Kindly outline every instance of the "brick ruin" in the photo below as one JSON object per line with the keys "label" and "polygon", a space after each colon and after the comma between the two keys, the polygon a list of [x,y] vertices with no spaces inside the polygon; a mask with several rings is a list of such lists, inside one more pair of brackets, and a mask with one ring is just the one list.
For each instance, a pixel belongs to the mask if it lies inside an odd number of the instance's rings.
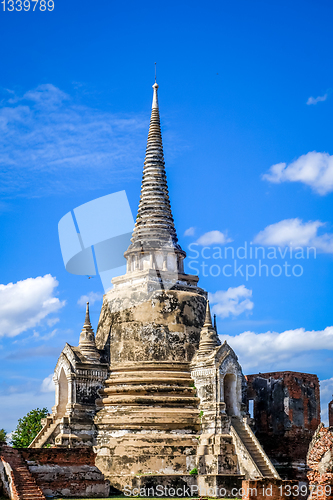
{"label": "brick ruin", "polygon": [[[186,254],[179,245],[170,205],[164,161],[157,94],[158,86],[155,82],[151,116],[138,213],[130,245],[125,254],[127,265],[126,275],[112,279],[113,287],[104,296],[96,337],[90,322],[88,303],[85,319],[78,346],[65,345],[55,368],[56,401],[51,414],[43,422],[43,428],[28,448],[12,455],[3,447],[0,466],[0,483],[9,485],[12,476],[12,498],[18,500],[13,485],[16,479],[21,486],[18,472],[12,469],[10,463],[18,463],[31,484],[47,496],[107,496],[111,489],[155,488],[159,485],[169,488],[196,488],[200,496],[236,496],[231,492],[253,484],[266,488],[270,484],[274,490],[273,499],[287,498],[281,488],[306,478],[306,453],[313,434],[320,421],[319,383],[316,376],[293,372],[281,372],[244,376],[236,354],[226,342],[222,344],[212,321],[206,291],[198,286],[198,277],[184,273],[184,263]],[[253,419],[249,413],[250,400],[254,408]],[[244,490],[244,498],[252,498],[250,493]]]}
{"label": "brick ruin", "polygon": [[91,447],[69,449],[65,448],[37,448],[16,450],[0,442],[0,493],[14,500],[22,500],[26,499],[35,500],[45,500],[45,497],[107,497],[110,493],[110,486],[95,464],[95,455]]}
{"label": "brick ruin", "polygon": [[310,492],[310,500],[332,500],[333,496],[333,427],[329,426],[327,429],[322,423],[316,431],[310,444],[307,459],[307,463],[309,468],[308,477]]}
{"label": "brick ruin", "polygon": [[253,418],[252,423],[255,434],[278,471],[281,477],[306,481],[307,468],[306,463],[307,452],[314,433],[320,423],[320,397],[318,376],[314,375],[288,371],[284,372],[262,373],[246,376],[247,382],[247,400],[248,408],[253,405]]}

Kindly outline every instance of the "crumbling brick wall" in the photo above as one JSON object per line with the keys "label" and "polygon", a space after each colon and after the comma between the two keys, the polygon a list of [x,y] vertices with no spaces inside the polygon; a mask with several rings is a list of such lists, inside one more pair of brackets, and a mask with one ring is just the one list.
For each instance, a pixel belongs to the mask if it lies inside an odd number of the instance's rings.
{"label": "crumbling brick wall", "polygon": [[318,377],[314,375],[288,371],[284,372],[261,373],[246,376],[248,387],[247,392],[248,402],[253,399],[253,425],[256,436],[283,479],[294,479],[306,481],[306,455],[313,435],[320,422],[320,398]]}
{"label": "crumbling brick wall", "polygon": [[95,465],[95,454],[91,448],[84,447],[71,449],[61,448],[32,448],[19,450],[27,464],[38,485],[42,490],[45,496],[50,497],[86,497],[90,498],[95,497],[107,497],[109,493],[109,483],[105,480],[103,475]]}
{"label": "crumbling brick wall", "polygon": [[310,491],[312,490],[310,498],[313,500],[331,500],[333,497],[333,428],[331,427],[325,428],[322,423],[316,431],[310,444],[307,458],[307,462],[309,469],[307,476],[308,476]]}

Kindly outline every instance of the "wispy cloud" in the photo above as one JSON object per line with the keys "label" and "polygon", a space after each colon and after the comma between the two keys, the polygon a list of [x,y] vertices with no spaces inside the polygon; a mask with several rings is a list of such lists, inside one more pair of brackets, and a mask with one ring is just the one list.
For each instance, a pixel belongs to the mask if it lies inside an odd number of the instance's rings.
{"label": "wispy cloud", "polygon": [[52,373],[43,380],[41,385],[41,389],[40,389],[42,393],[53,392],[55,391],[55,385],[53,381],[53,373]]}
{"label": "wispy cloud", "polygon": [[0,116],[0,194],[9,197],[14,195],[35,196],[44,196],[54,192],[68,192],[78,189],[92,189],[109,184],[138,175],[141,171],[144,138],[146,135],[148,120],[138,115],[122,115],[92,108],[76,103],[70,96],[51,84],[47,84],[28,91],[20,96],[10,93],[1,101]]}
{"label": "wispy cloud", "polygon": [[308,105],[315,105],[319,102],[327,101],[326,100],[329,94],[325,93],[323,96],[319,96],[315,98],[313,97],[309,97],[306,103]]}
{"label": "wispy cloud", "polygon": [[312,247],[316,248],[319,252],[326,253],[333,253],[333,234],[327,233],[318,236],[318,230],[326,224],[320,221],[314,221],[304,222],[298,218],[294,219],[286,219],[274,224],[269,225],[255,236],[254,241],[256,243],[267,246],[271,245],[274,246]]}
{"label": "wispy cloud", "polygon": [[57,280],[49,274],[48,275],[31,278],[6,285],[0,284],[0,336],[14,337],[40,324],[42,320],[52,313],[56,312],[65,305],[65,301],[61,301],[54,295],[54,291],[58,284]]}
{"label": "wispy cloud", "polygon": [[[252,331],[247,331],[235,336],[221,335],[221,340],[226,340],[239,356],[241,364],[247,373],[251,372],[255,372],[258,367],[260,371],[278,369],[295,369],[296,364],[295,359],[301,356],[306,356],[314,358],[313,351],[333,350],[333,327],[330,326],[321,331],[307,331],[303,328],[289,330],[279,333],[270,331],[263,333],[256,333]],[[308,371],[307,362],[303,362],[303,366],[297,363],[298,369],[302,369]]]}
{"label": "wispy cloud", "polygon": [[309,186],[317,193],[323,196],[333,191],[333,155],[312,151],[300,157],[288,165],[285,163],[279,163],[271,166],[267,173],[262,176],[263,179],[272,183],[293,182],[300,182]]}
{"label": "wispy cloud", "polygon": [[85,306],[88,301],[90,305],[93,305],[94,303],[102,300],[103,296],[101,293],[97,292],[89,292],[89,293],[80,297],[77,302],[79,306]]}
{"label": "wispy cloud", "polygon": [[209,294],[209,299],[211,304],[214,304],[211,311],[221,318],[225,318],[231,316],[238,316],[244,312],[251,312],[254,306],[254,304],[251,299],[252,295],[252,290],[247,289],[244,285],[237,287],[230,287],[227,291],[221,290]]}
{"label": "wispy cloud", "polygon": [[196,227],[195,229],[195,227],[192,227],[188,228],[186,231],[185,229],[184,236],[194,236],[195,232]]}
{"label": "wispy cloud", "polygon": [[328,404],[333,398],[332,393],[333,395],[333,376],[332,378],[323,380],[320,381],[320,387],[321,409],[321,421],[326,425],[328,425],[329,421],[328,420]]}
{"label": "wispy cloud", "polygon": [[232,242],[233,240],[227,236],[227,233],[224,233],[218,230],[214,230],[209,232],[208,232],[199,237],[199,238],[196,243],[203,246],[208,245],[217,244],[221,244],[223,245],[229,242]]}

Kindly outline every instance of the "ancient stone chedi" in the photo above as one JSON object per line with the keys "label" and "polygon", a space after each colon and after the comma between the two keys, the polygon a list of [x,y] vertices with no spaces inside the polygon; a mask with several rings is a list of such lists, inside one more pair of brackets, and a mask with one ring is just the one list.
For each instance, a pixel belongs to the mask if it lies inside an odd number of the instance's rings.
{"label": "ancient stone chedi", "polygon": [[120,488],[131,481],[135,474],[185,473],[195,467],[195,437],[200,428],[198,405],[199,401],[191,377],[190,362],[199,343],[200,331],[204,321],[206,304],[206,293],[197,286],[198,277],[184,274],[183,261],[186,255],[178,242],[169,200],[164,161],[157,93],[158,86],[155,82],[151,117],[143,175],[141,195],[136,222],[130,246],[125,254],[127,261],[127,271],[125,275],[113,279],[114,288],[105,294],[95,342],[100,350],[110,345],[110,373],[97,404],[99,408],[95,418],[97,430],[97,465],[108,478],[112,473],[112,484]]}
{"label": "ancient stone chedi", "polygon": [[[97,454],[96,464],[113,486],[119,488],[157,484],[176,485],[180,482],[207,487],[229,487],[237,485],[242,477],[279,477],[248,426],[242,423],[246,408],[243,402],[245,380],[235,354],[225,342],[221,347],[216,331],[213,327],[205,291],[198,287],[198,277],[184,273],[183,261],[186,255],[179,245],[170,206],[164,162],[157,93],[158,86],[155,82],[151,118],[143,174],[141,195],[136,222],[130,246],[126,252],[127,270],[126,275],[112,279],[114,288],[105,295],[96,337],[98,349],[110,349],[110,373],[96,403],[98,410],[94,420],[97,430],[95,450]],[[191,470],[197,470],[198,476],[190,475]]]}
{"label": "ancient stone chedi", "polygon": [[112,280],[114,287],[105,294],[95,338],[87,315],[78,348],[66,345],[58,361],[54,378],[58,387],[54,409],[32,446],[41,447],[48,442],[61,446],[93,446],[96,454],[96,466],[116,489],[131,491],[134,487],[161,486],[171,487],[190,485],[202,488],[224,489],[223,497],[234,487],[240,488],[242,479],[280,478],[247,423],[246,382],[236,355],[225,341],[222,346],[212,321],[206,292],[198,287],[198,277],[184,273],[183,260],[187,256],[179,245],[169,200],[163,153],[157,93],[158,86],[155,82],[151,117],[143,175],[141,195],[136,222],[130,245],[126,252],[127,273]]}

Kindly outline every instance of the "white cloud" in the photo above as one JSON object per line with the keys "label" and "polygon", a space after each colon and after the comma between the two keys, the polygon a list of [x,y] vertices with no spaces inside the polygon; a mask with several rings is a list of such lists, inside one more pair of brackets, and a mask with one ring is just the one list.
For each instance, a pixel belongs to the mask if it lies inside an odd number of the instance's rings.
{"label": "white cloud", "polygon": [[[220,338],[227,341],[237,354],[244,369],[255,371],[258,366],[261,371],[274,368],[283,369],[295,369],[295,358],[309,354],[314,357],[313,351],[328,350],[333,350],[333,325],[321,331],[307,331],[303,328],[285,331],[281,333],[269,331],[265,333],[256,333],[251,331],[247,331],[235,336],[224,335]],[[306,365],[304,362],[303,370]]]}
{"label": "white cloud", "polygon": [[276,245],[283,246],[292,244],[294,246],[307,246],[311,240],[316,237],[318,228],[323,225],[320,221],[317,221],[305,223],[296,217],[295,219],[286,219],[274,224],[269,225],[254,238],[254,242],[265,245]]}
{"label": "white cloud", "polygon": [[59,285],[56,279],[49,274],[42,277],[31,278],[15,283],[10,283],[6,285],[0,284],[0,336],[4,336],[13,337],[41,323],[44,318],[50,314],[55,312],[65,305],[65,301],[60,301],[54,294],[54,289]]}
{"label": "white cloud", "polygon": [[42,393],[53,392],[55,391],[55,385],[53,381],[53,373],[44,379],[41,385],[41,389],[40,389]]}
{"label": "white cloud", "polygon": [[95,292],[90,292],[86,295],[83,295],[79,298],[77,303],[81,306],[85,306],[87,301],[90,305],[92,305],[96,302],[102,300],[103,296],[101,293]]}
{"label": "white cloud", "polygon": [[231,287],[225,291],[221,290],[211,294],[209,294],[209,299],[211,304],[214,304],[212,308],[212,312],[221,318],[225,318],[229,316],[238,316],[244,312],[248,312],[252,311],[254,304],[251,300],[252,294],[252,290],[247,289],[244,285],[233,288]]}
{"label": "white cloud", "polygon": [[328,425],[328,404],[333,398],[333,376],[332,378],[320,381],[320,386],[321,408],[321,421],[326,425]]}
{"label": "white cloud", "polygon": [[0,115],[0,193],[8,197],[20,194],[26,196],[44,196],[52,192],[69,192],[80,189],[92,189],[99,188],[102,181],[111,184],[116,180],[124,180],[140,174],[141,170],[144,139],[147,131],[147,119],[137,115],[122,115],[78,104],[72,97],[50,84],[45,84],[27,92],[22,96],[11,95],[1,100]]}
{"label": "white cloud", "polygon": [[50,327],[54,326],[54,325],[60,321],[60,319],[58,318],[51,318],[47,320],[47,325]]}
{"label": "white cloud", "polygon": [[325,253],[333,253],[333,234],[327,233],[318,236],[318,229],[325,225],[325,223],[318,221],[303,222],[299,217],[294,219],[286,219],[274,224],[269,225],[255,236],[254,242],[263,245],[288,246],[292,245],[294,247],[314,247],[319,251]]}
{"label": "white cloud", "polygon": [[311,187],[314,191],[320,195],[325,195],[333,191],[333,155],[312,151],[300,157],[288,165],[285,163],[281,163],[271,166],[267,173],[262,176],[263,179],[273,183],[292,182],[301,182]]}
{"label": "white cloud", "polygon": [[308,105],[315,105],[319,102],[322,102],[326,100],[328,96],[328,94],[327,93],[322,96],[318,96],[317,98],[309,97],[306,103]]}
{"label": "white cloud", "polygon": [[49,340],[55,336],[55,335],[58,331],[59,330],[55,329],[49,333],[42,335],[37,334],[36,337],[40,340]]}
{"label": "white cloud", "polygon": [[68,95],[53,85],[51,84],[42,84],[36,88],[27,92],[20,98],[18,97],[10,99],[10,102],[13,103],[20,101],[30,101],[34,102],[42,108],[49,107],[47,108],[52,108],[60,104],[65,101],[70,99]]}
{"label": "white cloud", "polygon": [[199,238],[196,243],[203,246],[207,245],[218,244],[223,244],[221,245],[234,241],[230,238],[228,238],[227,234],[222,232],[218,230],[215,230],[208,232],[199,237]]}
{"label": "white cloud", "polygon": [[13,445],[12,444],[12,439],[14,432],[14,431],[7,433],[6,436],[6,441],[9,446]]}
{"label": "white cloud", "polygon": [[195,227],[191,227],[189,228],[184,232],[184,236],[194,236],[195,232],[196,227],[195,229]]}

